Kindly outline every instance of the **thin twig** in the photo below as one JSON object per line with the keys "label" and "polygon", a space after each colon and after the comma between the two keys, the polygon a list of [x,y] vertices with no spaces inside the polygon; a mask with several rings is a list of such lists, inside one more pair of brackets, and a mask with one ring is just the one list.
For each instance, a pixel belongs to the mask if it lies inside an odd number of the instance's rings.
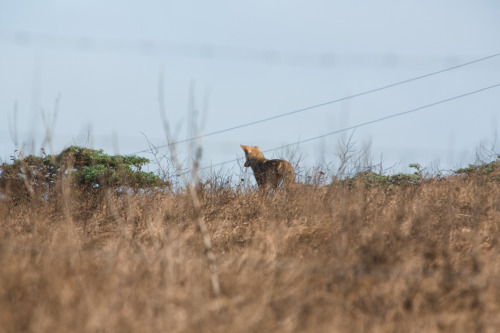
{"label": "thin twig", "polygon": [[[201,136],[195,122],[196,114],[194,104],[194,87],[192,83],[190,90],[189,109],[190,126],[193,134],[197,134],[198,140],[197,144],[191,143],[191,150],[193,165],[190,179],[187,179],[185,172],[180,175],[183,179],[188,188],[194,210],[194,218],[198,225],[202,237],[207,261],[210,272],[212,292],[215,299],[215,306],[218,313],[220,309],[219,301],[220,293],[220,284],[216,266],[216,257],[212,245],[210,234],[206,222],[205,222],[201,205],[195,185],[199,183],[199,166],[201,158]],[[178,162],[175,149],[176,149],[175,143],[172,137],[166,115],[165,108],[164,90],[163,81],[164,81],[163,72],[161,69],[159,81],[159,105],[161,117],[170,152],[171,159],[177,166],[177,170],[181,170],[182,166]]]}

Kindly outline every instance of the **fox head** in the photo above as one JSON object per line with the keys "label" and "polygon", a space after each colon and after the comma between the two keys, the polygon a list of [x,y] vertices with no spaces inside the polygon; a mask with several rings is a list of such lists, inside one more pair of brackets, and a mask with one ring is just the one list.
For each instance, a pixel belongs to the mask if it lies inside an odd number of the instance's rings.
{"label": "fox head", "polygon": [[257,161],[263,160],[264,158],[263,154],[258,146],[250,146],[240,145],[243,150],[244,150],[246,158],[246,161],[244,165],[246,167],[250,167],[252,163],[252,162]]}

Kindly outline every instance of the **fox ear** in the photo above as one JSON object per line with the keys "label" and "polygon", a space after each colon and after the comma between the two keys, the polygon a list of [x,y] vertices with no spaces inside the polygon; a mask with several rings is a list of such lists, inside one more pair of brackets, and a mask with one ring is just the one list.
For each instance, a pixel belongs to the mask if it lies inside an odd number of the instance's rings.
{"label": "fox ear", "polygon": [[240,143],[241,148],[245,151],[249,150],[248,149],[248,147],[244,145],[241,145]]}

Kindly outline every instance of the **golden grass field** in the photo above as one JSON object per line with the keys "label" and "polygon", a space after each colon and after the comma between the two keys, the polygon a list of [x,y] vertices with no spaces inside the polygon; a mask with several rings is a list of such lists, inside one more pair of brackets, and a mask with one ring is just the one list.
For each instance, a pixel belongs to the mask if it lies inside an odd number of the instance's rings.
{"label": "golden grass field", "polygon": [[[191,195],[186,191],[140,194],[117,194],[113,192],[85,195],[61,182],[55,195],[48,200],[9,200],[7,192],[0,200],[0,332],[443,332],[500,332],[500,174],[498,170],[487,175],[474,174],[442,178],[430,177],[419,184],[404,186],[368,186],[362,181],[345,182],[335,181],[326,186],[298,185],[291,190],[264,195],[253,189],[238,190],[230,187],[205,188],[198,191],[201,207],[197,218]],[[220,293],[214,293],[206,251],[197,220],[198,216],[206,223],[211,241]]]}

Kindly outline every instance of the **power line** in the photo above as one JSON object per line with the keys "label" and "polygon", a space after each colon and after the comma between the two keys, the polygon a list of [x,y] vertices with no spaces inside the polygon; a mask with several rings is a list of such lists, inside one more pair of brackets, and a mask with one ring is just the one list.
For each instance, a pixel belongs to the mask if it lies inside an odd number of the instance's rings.
{"label": "power line", "polygon": [[[495,54],[491,55],[440,70],[394,83],[345,97],[330,101],[295,110],[255,121],[246,123],[220,130],[219,130],[202,135],[201,138],[207,137],[250,126],[288,116],[332,104],[377,92],[400,85],[425,78],[463,67],[500,56],[500,52]],[[199,139],[201,137],[192,137],[172,143],[173,145],[181,143],[188,142]],[[149,148],[144,150],[129,154],[131,155],[148,152],[151,150]],[[167,147],[171,144],[166,144],[155,147],[159,149]]]}
{"label": "power line", "polygon": [[[409,110],[393,114],[380,118],[355,125],[331,132],[314,137],[303,140],[293,143],[284,145],[263,151],[265,153],[292,146],[315,140],[336,134],[379,122],[393,118],[405,115],[441,104],[465,97],[494,88],[499,87],[500,83],[467,93],[466,93],[442,100],[416,108]],[[224,165],[230,163],[236,162],[239,159],[235,159],[223,162],[200,168],[202,170]]]}

